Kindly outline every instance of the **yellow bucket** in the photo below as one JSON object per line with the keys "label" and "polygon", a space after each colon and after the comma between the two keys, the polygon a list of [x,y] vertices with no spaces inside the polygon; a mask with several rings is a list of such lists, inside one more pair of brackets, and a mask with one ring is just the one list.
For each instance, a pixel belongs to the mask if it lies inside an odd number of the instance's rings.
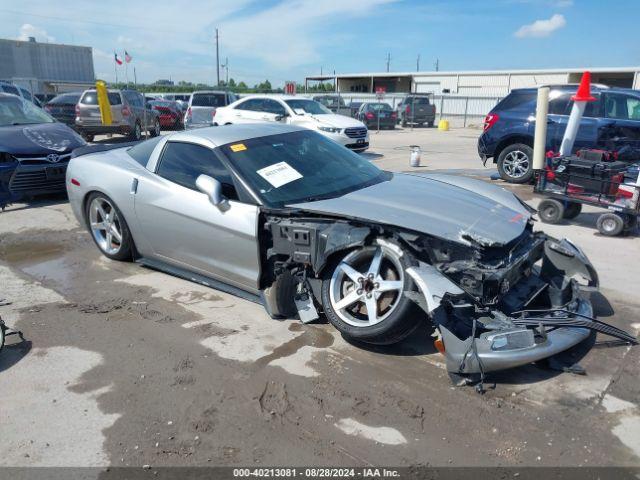
{"label": "yellow bucket", "polygon": [[449,129],[449,121],[443,119],[439,121],[438,126],[438,130],[443,131],[448,131]]}

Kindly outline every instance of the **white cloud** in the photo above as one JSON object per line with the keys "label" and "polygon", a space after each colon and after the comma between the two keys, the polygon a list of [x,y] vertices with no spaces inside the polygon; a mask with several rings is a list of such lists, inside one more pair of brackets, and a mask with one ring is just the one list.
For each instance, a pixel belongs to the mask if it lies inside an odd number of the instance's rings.
{"label": "white cloud", "polygon": [[20,27],[19,31],[19,35],[16,40],[28,41],[30,37],[35,37],[37,41],[44,42],[54,42],[55,38],[47,34],[46,30],[35,26],[31,24],[25,23]]}
{"label": "white cloud", "polygon": [[547,37],[557,30],[563,28],[566,24],[566,20],[562,14],[555,14],[548,19],[542,20],[538,20],[528,25],[524,25],[517,30],[513,35],[519,38],[534,37]]}

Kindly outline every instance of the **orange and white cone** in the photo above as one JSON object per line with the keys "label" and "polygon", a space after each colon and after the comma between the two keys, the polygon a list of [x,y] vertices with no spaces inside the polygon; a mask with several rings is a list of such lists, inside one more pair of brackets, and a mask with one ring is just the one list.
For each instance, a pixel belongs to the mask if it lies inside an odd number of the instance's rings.
{"label": "orange and white cone", "polygon": [[587,103],[597,100],[591,94],[590,87],[591,79],[591,75],[589,71],[584,71],[577,93],[570,99],[574,102],[560,148],[560,156],[566,156],[571,155],[580,125]]}

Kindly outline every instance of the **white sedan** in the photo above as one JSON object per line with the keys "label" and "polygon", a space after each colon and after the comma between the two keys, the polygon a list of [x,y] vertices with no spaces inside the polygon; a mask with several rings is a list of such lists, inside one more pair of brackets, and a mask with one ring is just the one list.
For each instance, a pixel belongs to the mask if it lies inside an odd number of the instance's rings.
{"label": "white sedan", "polygon": [[277,96],[255,95],[243,98],[225,107],[221,107],[216,110],[214,120],[216,125],[225,125],[242,123],[269,122],[278,122],[300,126],[315,130],[338,143],[356,152],[363,152],[369,147],[369,135],[367,127],[361,121],[345,116],[335,114],[318,102],[308,99],[291,96]]}

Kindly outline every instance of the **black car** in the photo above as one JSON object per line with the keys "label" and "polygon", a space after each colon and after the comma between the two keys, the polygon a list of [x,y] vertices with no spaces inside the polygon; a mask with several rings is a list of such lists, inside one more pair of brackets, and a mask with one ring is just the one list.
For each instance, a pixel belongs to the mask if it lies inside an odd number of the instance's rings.
{"label": "black car", "polygon": [[357,119],[361,121],[370,129],[385,128],[394,129],[397,121],[397,114],[389,104],[380,102],[367,102],[362,104],[356,117]]}
{"label": "black car", "polygon": [[45,111],[57,120],[73,128],[75,126],[76,110],[76,106],[81,96],[82,92],[72,92],[70,93],[65,93],[58,95],[46,103],[44,107]]}
{"label": "black car", "polygon": [[[492,158],[502,179],[511,183],[529,183],[533,177],[532,161],[537,93],[536,87],[514,90],[494,107],[486,117],[484,123],[484,130],[478,141],[478,152],[485,165],[488,159]],[[587,148],[617,151],[620,159],[630,162],[640,161],[640,91],[620,88],[609,88],[605,86],[592,86],[591,93],[596,100],[588,103],[575,142],[574,151]],[[556,152],[559,150],[573,104],[570,97],[575,94],[577,89],[577,85],[560,85],[550,87],[546,149]]]}
{"label": "black car", "polygon": [[79,147],[87,144],[79,135],[66,125],[57,121],[44,111],[32,103],[10,94],[0,94],[0,207],[4,207],[7,203],[40,194],[64,192],[66,169],[73,150]]}

